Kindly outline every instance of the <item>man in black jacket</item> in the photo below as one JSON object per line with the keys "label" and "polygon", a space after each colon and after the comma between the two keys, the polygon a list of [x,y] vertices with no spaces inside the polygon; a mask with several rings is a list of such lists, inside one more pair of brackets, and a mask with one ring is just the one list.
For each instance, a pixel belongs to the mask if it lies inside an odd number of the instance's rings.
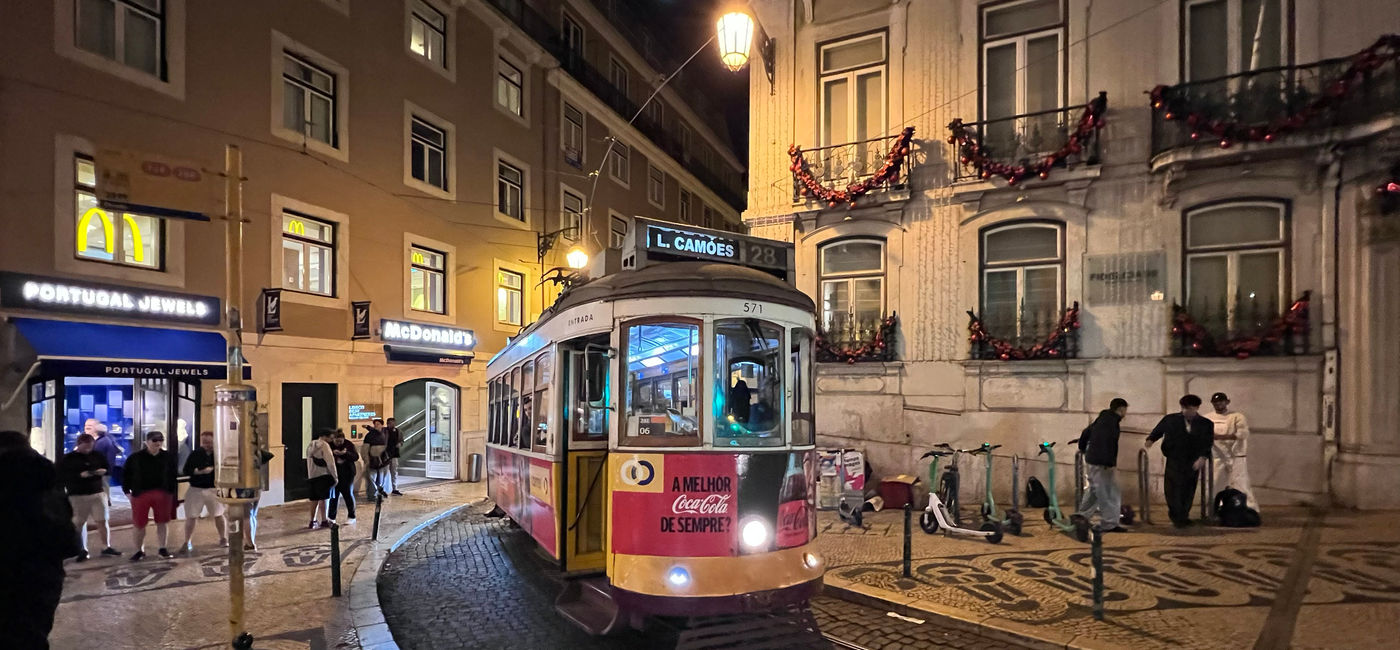
{"label": "man in black jacket", "polygon": [[401,449],[403,438],[401,433],[397,427],[395,418],[389,418],[383,432],[386,438],[387,450],[387,468],[390,479],[392,495],[403,496],[397,487]]}
{"label": "man in black jacket", "polygon": [[162,447],[165,439],[163,432],[153,431],[146,434],[145,443],[142,449],[130,455],[124,467],[122,487],[129,497],[132,508],[134,543],[136,550],[130,559],[134,562],[145,558],[144,545],[146,527],[152,514],[156,524],[159,544],[158,553],[163,559],[173,557],[167,548],[167,526],[175,511],[176,480],[174,455]]}
{"label": "man in black jacket", "polygon": [[1144,448],[1149,448],[1159,439],[1165,438],[1161,449],[1166,459],[1164,475],[1164,495],[1168,506],[1170,519],[1177,528],[1190,526],[1190,512],[1196,491],[1197,473],[1205,467],[1212,450],[1214,427],[1212,421],[1198,414],[1202,401],[1197,395],[1187,394],[1180,399],[1181,412],[1164,416],[1154,428],[1144,444]]}
{"label": "man in black jacket", "polygon": [[1102,532],[1125,532],[1119,524],[1121,508],[1121,491],[1116,481],[1116,466],[1120,433],[1120,423],[1127,410],[1128,404],[1123,398],[1113,398],[1108,409],[1100,412],[1095,421],[1080,434],[1079,448],[1084,455],[1090,487],[1083,495],[1077,514],[1086,518],[1092,515],[1094,510],[1098,508]]}
{"label": "man in black jacket", "polygon": [[72,521],[72,513],[59,488],[54,464],[33,450],[24,434],[14,431],[0,431],[0,559],[0,641],[0,647],[46,650],[55,612],[60,600],[64,577],[63,560],[76,555],[81,550]]}
{"label": "man in black jacket", "polygon": [[74,523],[79,533],[83,549],[76,558],[79,563],[89,559],[86,524],[91,519],[101,532],[104,546],[100,554],[108,556],[120,556],[120,552],[112,547],[108,515],[105,482],[109,469],[105,455],[94,450],[95,438],[86,432],[77,437],[74,450],[63,456],[57,465],[58,475],[65,489],[74,513]]}
{"label": "man in black jacket", "polygon": [[219,547],[228,546],[225,520],[226,508],[223,502],[218,499],[215,487],[214,435],[212,431],[203,431],[199,437],[199,447],[193,450],[187,458],[181,474],[189,477],[189,488],[186,494],[185,505],[185,543],[181,549],[183,553],[194,554],[193,534],[197,520],[207,511],[214,524],[219,537]]}

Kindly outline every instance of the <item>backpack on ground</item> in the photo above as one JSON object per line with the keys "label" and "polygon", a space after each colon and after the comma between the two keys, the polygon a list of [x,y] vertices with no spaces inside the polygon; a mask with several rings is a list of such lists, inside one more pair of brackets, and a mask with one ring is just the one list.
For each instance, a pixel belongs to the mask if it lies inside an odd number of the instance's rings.
{"label": "backpack on ground", "polygon": [[1026,486],[1026,501],[1028,507],[1039,508],[1045,508],[1049,506],[1049,500],[1048,493],[1042,483],[1036,477],[1032,476],[1028,478]]}
{"label": "backpack on ground", "polygon": [[1218,493],[1215,498],[1215,510],[1222,526],[1230,527],[1258,527],[1261,523],[1259,512],[1247,506],[1247,499],[1243,492],[1232,488],[1226,488]]}
{"label": "backpack on ground", "polygon": [[1135,518],[1135,512],[1131,506],[1123,503],[1120,509],[1120,522],[1126,525],[1133,525]]}

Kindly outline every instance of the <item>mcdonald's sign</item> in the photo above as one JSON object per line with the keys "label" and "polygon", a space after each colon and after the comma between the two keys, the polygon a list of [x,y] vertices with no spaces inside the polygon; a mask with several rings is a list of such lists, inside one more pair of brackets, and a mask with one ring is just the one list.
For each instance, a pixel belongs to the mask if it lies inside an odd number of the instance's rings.
{"label": "mcdonald's sign", "polygon": [[284,221],[284,231],[290,234],[301,236],[305,236],[306,234],[305,223],[299,219],[288,219]]}

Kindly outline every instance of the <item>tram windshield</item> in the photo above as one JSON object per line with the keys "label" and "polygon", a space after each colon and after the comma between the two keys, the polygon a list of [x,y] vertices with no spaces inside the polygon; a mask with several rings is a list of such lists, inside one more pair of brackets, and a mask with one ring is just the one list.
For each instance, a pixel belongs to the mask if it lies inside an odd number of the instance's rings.
{"label": "tram windshield", "polygon": [[716,425],[714,435],[716,445],[745,446],[783,445],[783,369],[788,359],[782,342],[783,328],[755,319],[729,319],[715,321],[717,382],[716,389]]}
{"label": "tram windshield", "polygon": [[699,442],[696,380],[700,358],[700,324],[696,322],[655,322],[628,326],[626,332],[626,386],[625,391],[627,426],[626,436],[634,443],[648,445],[693,445]]}

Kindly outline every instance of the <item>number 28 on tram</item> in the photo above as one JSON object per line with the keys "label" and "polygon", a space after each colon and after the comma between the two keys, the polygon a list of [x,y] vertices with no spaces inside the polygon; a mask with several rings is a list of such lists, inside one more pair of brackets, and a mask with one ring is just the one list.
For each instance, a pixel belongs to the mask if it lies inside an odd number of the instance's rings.
{"label": "number 28 on tram", "polygon": [[812,395],[814,303],[794,287],[792,244],[636,218],[622,255],[623,269],[576,283],[489,363],[488,492],[501,510],[529,533],[571,579],[558,604],[561,613],[598,634],[635,615],[687,616],[758,611],[807,600],[820,586],[823,566],[813,546],[816,534],[814,424]]}

